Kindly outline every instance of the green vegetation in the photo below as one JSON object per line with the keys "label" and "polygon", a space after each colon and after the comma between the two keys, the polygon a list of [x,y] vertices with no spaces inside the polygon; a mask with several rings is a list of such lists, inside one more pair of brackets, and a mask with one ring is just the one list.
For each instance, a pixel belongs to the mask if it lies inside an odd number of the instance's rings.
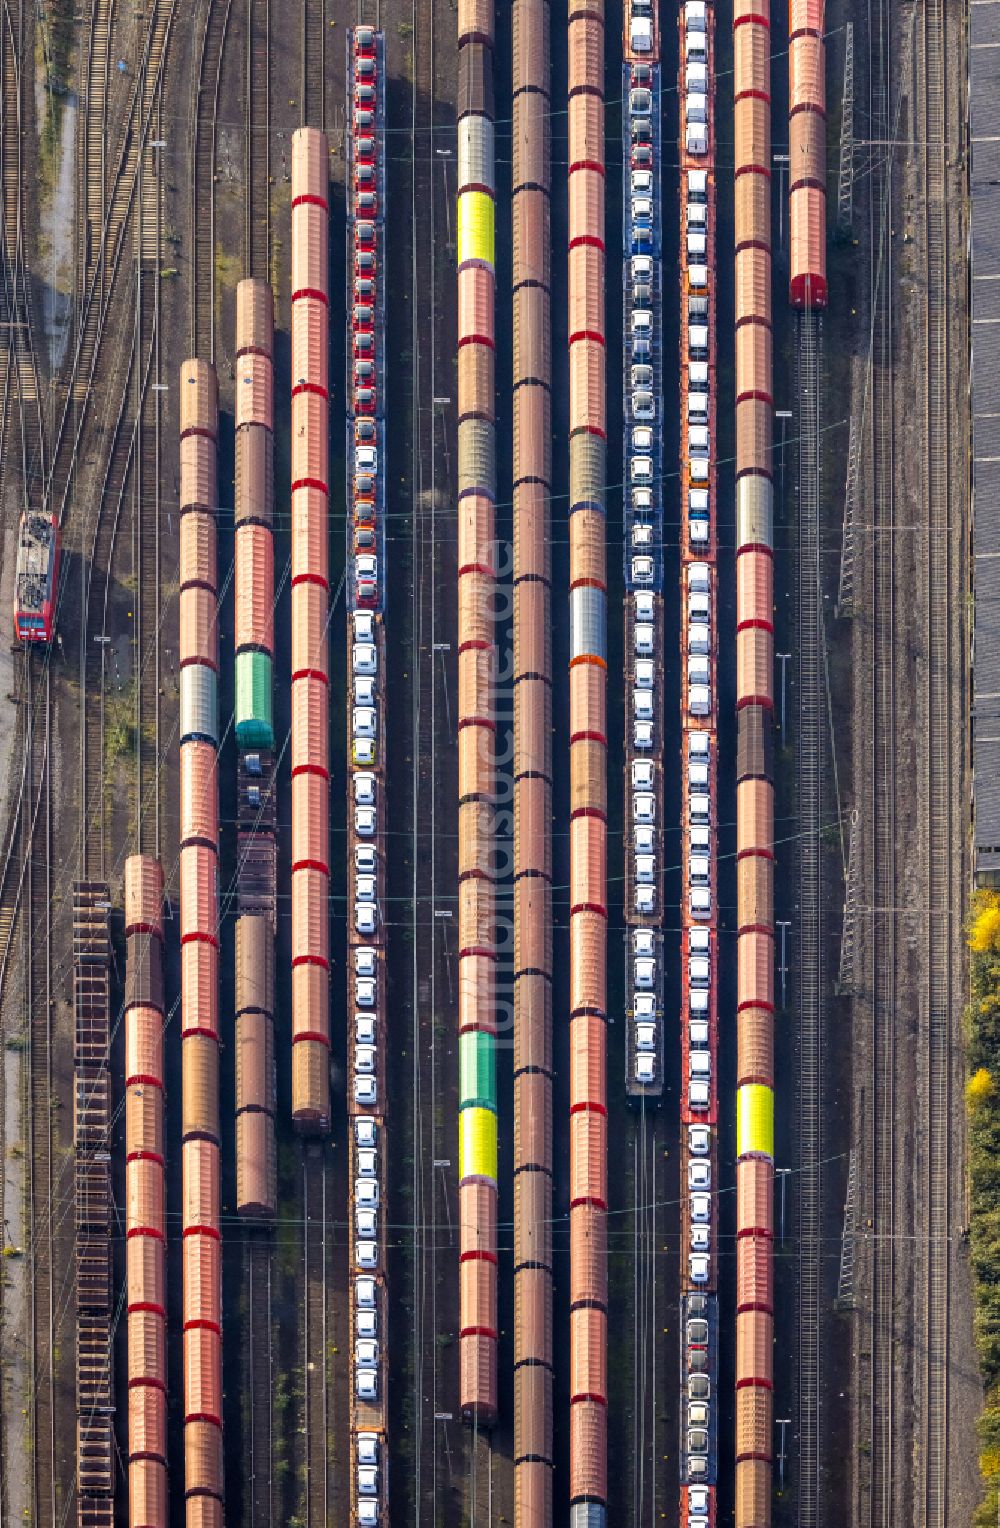
{"label": "green vegetation", "polygon": [[966,1090],[969,1144],[971,1258],[975,1295],[975,1334],[985,1392],[984,1408],[979,1423],[980,1464],[986,1495],[973,1517],[973,1528],[990,1528],[1000,1520],[1000,1085],[1000,893],[983,891],[975,896],[969,940],[972,957],[968,1047],[969,1078]]}
{"label": "green vegetation", "polygon": [[48,5],[40,11],[36,37],[36,67],[45,80],[45,104],[40,136],[42,182],[46,189],[50,188],[55,175],[55,154],[60,135],[64,100],[72,84],[75,35],[74,17],[76,0],[49,0]]}

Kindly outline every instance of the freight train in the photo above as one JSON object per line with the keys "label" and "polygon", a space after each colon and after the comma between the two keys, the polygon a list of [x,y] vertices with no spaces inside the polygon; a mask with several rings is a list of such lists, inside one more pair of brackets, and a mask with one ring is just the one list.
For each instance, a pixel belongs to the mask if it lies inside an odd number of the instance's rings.
{"label": "freight train", "polygon": [[826,260],[826,145],[824,0],[791,0],[789,20],[789,162],[790,303],[797,309],[825,309],[828,296]]}
{"label": "freight train", "polygon": [[386,1115],[387,995],[385,960],[386,783],[385,612],[387,535],[385,220],[385,34],[369,26],[357,26],[347,33],[348,190],[347,251],[347,569],[348,730],[346,1011],[348,1028],[351,1211],[350,1300],[352,1375],[350,1418],[352,1522],[370,1528],[388,1519],[388,1308],[385,1267],[388,1144]]}
{"label": "freight train", "polygon": [[17,642],[49,643],[54,634],[60,551],[60,536],[58,522],[51,513],[27,510],[22,513],[19,524],[15,579],[14,634]]}

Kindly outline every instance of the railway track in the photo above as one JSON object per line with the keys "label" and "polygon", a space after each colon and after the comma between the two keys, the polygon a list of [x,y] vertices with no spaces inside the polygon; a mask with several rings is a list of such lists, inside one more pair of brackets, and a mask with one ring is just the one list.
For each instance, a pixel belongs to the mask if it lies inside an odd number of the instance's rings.
{"label": "railway track", "polygon": [[326,0],[301,0],[301,52],[300,117],[301,125],[326,128]]}
{"label": "railway track", "polygon": [[270,68],[270,0],[247,0],[247,59],[246,180],[245,275],[268,281],[270,275],[270,105],[271,91]]}
{"label": "railway track", "polygon": [[924,0],[919,38],[922,57],[924,172],[923,203],[925,268],[924,467],[928,521],[923,579],[926,593],[926,813],[927,893],[926,1094],[925,1177],[927,1248],[924,1272],[923,1313],[925,1322],[921,1470],[916,1489],[917,1521],[925,1528],[945,1528],[948,1520],[948,1443],[951,1160],[953,1005],[958,995],[955,953],[962,893],[955,876],[956,846],[965,830],[955,811],[954,740],[963,736],[961,658],[953,642],[954,559],[951,480],[950,335],[950,268],[948,244],[946,67],[948,28],[944,0]]}
{"label": "railway track", "polygon": [[249,1232],[246,1238],[244,1260],[246,1356],[245,1361],[245,1386],[248,1399],[248,1476],[245,1488],[245,1518],[250,1528],[271,1528],[275,1521],[274,1485],[272,1471],[275,1420],[273,1400],[275,1368],[271,1325],[273,1244],[272,1238]]}
{"label": "railway track", "polygon": [[330,1521],[331,1482],[330,1477],[330,1416],[328,1372],[328,1278],[327,1153],[322,1143],[310,1142],[302,1146],[303,1310],[301,1319],[305,1461],[304,1519],[307,1528],[325,1528]]}
{"label": "railway track", "polygon": [[208,0],[202,36],[192,126],[193,141],[191,155],[192,177],[191,226],[194,249],[192,276],[191,355],[215,363],[215,181],[218,117],[223,56],[231,9],[231,0]]}
{"label": "railway track", "polygon": [[821,708],[823,629],[820,556],[820,481],[822,318],[809,310],[798,318],[798,724],[796,746],[799,835],[798,984],[799,1061],[798,1070],[799,1134],[798,1213],[799,1239],[797,1298],[798,1302],[798,1528],[816,1528],[820,1514],[820,1402],[821,1116],[821,996],[822,956],[821,881],[822,779],[824,756],[824,720]]}

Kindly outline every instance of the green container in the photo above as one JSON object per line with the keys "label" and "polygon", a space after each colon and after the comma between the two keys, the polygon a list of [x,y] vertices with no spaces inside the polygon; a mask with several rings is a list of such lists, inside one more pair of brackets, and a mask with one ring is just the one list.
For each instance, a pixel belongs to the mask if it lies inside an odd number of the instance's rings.
{"label": "green container", "polygon": [[238,746],[241,750],[273,748],[274,735],[272,713],[272,660],[269,655],[255,650],[243,650],[236,655],[235,694],[235,727]]}
{"label": "green container", "polygon": [[496,1110],[495,1040],[492,1035],[476,1031],[466,1031],[459,1036],[460,1098],[462,1108],[474,1101]]}

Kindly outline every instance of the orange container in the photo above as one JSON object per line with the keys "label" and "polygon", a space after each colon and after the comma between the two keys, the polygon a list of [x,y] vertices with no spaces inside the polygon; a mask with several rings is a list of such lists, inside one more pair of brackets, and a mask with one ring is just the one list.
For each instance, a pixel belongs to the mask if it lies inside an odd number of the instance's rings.
{"label": "orange container", "polygon": [[811,183],[825,199],[826,153],[825,115],[819,107],[799,110],[790,120],[789,131],[790,192],[793,199],[802,185]]}
{"label": "orange container", "polygon": [[[516,1074],[525,1068],[541,1068],[547,1075],[552,1073],[552,1046],[550,1024],[551,1003],[548,986],[541,974],[520,972],[517,976],[516,985],[517,1022],[514,1033],[514,1066]],[[523,1078],[515,1076],[515,1087],[534,1073],[525,1070]]]}
{"label": "orange container", "polygon": [[217,753],[212,744],[194,739],[180,747],[181,807],[180,832],[182,845],[192,840],[201,840],[215,845],[218,841]]}
{"label": "orange container", "polygon": [[469,41],[492,42],[493,36],[494,17],[493,6],[490,0],[459,0],[458,11],[458,47],[462,47],[463,43]]}
{"label": "orange container", "polygon": [[292,399],[291,452],[292,483],[306,483],[328,489],[328,404],[326,399],[314,393],[307,392],[296,394]]}
{"label": "orange container", "polygon": [[484,343],[470,342],[460,346],[458,353],[458,406],[460,419],[471,416],[494,423],[496,418],[495,405],[494,356],[493,346]]}
{"label": "orange container", "polygon": [[[735,180],[735,226],[738,231],[738,238],[744,240],[759,239],[770,245],[770,182],[765,176],[756,174],[741,174]],[[744,310],[739,310],[739,316],[746,316]]]}
{"label": "orange container", "polygon": [[741,324],[736,331],[736,375],[737,397],[752,393],[758,396],[763,395],[768,402],[772,402],[772,343],[770,329],[763,323]]}
{"label": "orange container", "polygon": [[739,1528],[753,1528],[771,1523],[771,1511],[772,1468],[769,1462],[749,1459],[735,1463],[735,1522]]}
{"label": "orange container", "polygon": [[157,1379],[166,1385],[166,1355],[165,1322],[162,1315],[146,1310],[135,1310],[129,1313],[127,1320],[128,1344],[127,1360],[129,1381],[136,1379]]}
{"label": "orange container", "polygon": [[496,1186],[480,1178],[466,1178],[459,1183],[459,1246],[462,1253],[477,1251],[495,1252],[497,1243],[497,1193]]}
{"label": "orange container", "polygon": [[236,345],[238,353],[246,348],[252,348],[269,355],[273,345],[273,295],[269,283],[261,279],[245,278],[238,283],[236,291]]}
{"label": "orange container", "polygon": [[599,1403],[585,1400],[574,1403],[571,1396],[570,1421],[570,1465],[569,1488],[571,1501],[583,1496],[604,1503],[607,1499],[607,1408]]}
{"label": "orange container", "polygon": [[[301,487],[292,494],[292,578],[297,579],[307,573],[326,582],[329,575],[327,564],[327,538],[330,528],[329,508],[326,495],[311,487]],[[294,598],[300,594],[301,585],[296,585]]]}
{"label": "orange container", "polygon": [[[519,776],[515,783],[515,850],[521,870],[536,870],[546,877],[551,875],[551,793],[548,781],[538,772],[530,776]],[[529,766],[529,761],[536,762],[540,770],[546,759],[546,749],[542,749],[518,755],[516,766],[518,771]],[[538,890],[527,882],[515,888],[515,903],[519,891]]]}
{"label": "orange container", "polygon": [[162,1230],[164,1225],[164,1178],[162,1164],[140,1158],[128,1163],[126,1175],[126,1218],[127,1230]]}
{"label": "orange container", "polygon": [[273,431],[273,373],[270,359],[253,351],[237,356],[235,383],[235,421],[237,429],[250,425],[258,425]]}
{"label": "orange container", "polygon": [[309,772],[292,776],[292,805],[291,810],[292,832],[292,873],[305,866],[317,868],[328,874],[329,866],[329,783],[324,776]]}
{"label": "orange container", "polygon": [[751,1310],[738,1314],[736,1320],[737,1341],[736,1356],[736,1380],[752,1379],[771,1381],[773,1370],[773,1317],[766,1312]]}
{"label": "orange container", "polygon": [[273,520],[273,443],[270,432],[258,425],[244,427],[237,432],[235,443],[235,524],[238,529],[247,522],[256,521],[270,527]]}
{"label": "orange container", "polygon": [[571,754],[570,805],[573,812],[583,808],[593,808],[603,812],[607,810],[606,769],[607,752],[603,743],[583,738],[571,744]]}
{"label": "orange container", "polygon": [[550,234],[549,199],[541,192],[529,192],[523,191],[514,198],[512,216],[512,251],[513,267],[520,280],[543,282],[547,285],[550,259]]}
{"label": "orange container", "polygon": [[574,167],[583,164],[604,164],[604,102],[602,96],[587,93],[570,97],[568,115],[568,140],[570,173],[574,174]]}
{"label": "orange container", "polygon": [[[534,876],[527,876],[517,882],[515,888],[514,950],[516,970],[550,971],[552,967],[552,942],[550,898],[548,882]],[[519,873],[523,876],[530,865],[522,859]],[[538,845],[539,856],[544,850],[544,841]]]}
{"label": "orange container", "polygon": [[496,734],[487,717],[465,716],[459,735],[459,770],[460,798],[470,796],[491,797],[494,789],[494,758]]}
{"label": "orange container", "polygon": [[166,1455],[166,1416],[167,1402],[165,1393],[156,1385],[133,1385],[128,1392],[128,1443],[130,1455],[140,1454],[163,1460]]}
{"label": "orange container", "polygon": [[773,1314],[773,1247],[770,1239],[748,1236],[737,1239],[737,1312],[754,1308]]}
{"label": "orange container", "polygon": [[460,1282],[460,1305],[463,1325],[485,1327],[494,1332],[497,1328],[497,1266],[483,1259],[461,1261],[459,1268]]}
{"label": "orange container", "polygon": [[737,404],[736,470],[738,475],[748,471],[758,472],[770,476],[772,472],[772,446],[773,414],[771,404],[754,399],[746,399]]}
{"label": "orange container", "polygon": [[770,37],[769,30],[759,25],[746,24],[736,27],[733,36],[734,71],[734,92],[737,97],[745,90],[754,89],[769,91],[770,81]]}
{"label": "orange container", "polygon": [[511,9],[513,45],[512,76],[513,83],[515,123],[522,105],[519,92],[534,89],[547,93],[549,88],[550,48],[546,13],[541,0],[519,0]]}
{"label": "orange container", "polygon": [[588,734],[591,741],[596,741],[604,745],[606,738],[606,689],[607,675],[605,667],[599,663],[581,661],[573,664],[570,669],[570,722],[571,742],[582,734]]}
{"label": "orange container", "polygon": [[773,590],[773,560],[767,553],[754,551],[741,554],[737,559],[737,627],[751,621],[773,624],[774,611]]}
{"label": "orange container", "polygon": [[194,429],[214,439],[217,431],[218,417],[218,395],[215,369],[208,362],[196,359],[183,361],[180,371],[179,402],[179,430],[182,437]]}
{"label": "orange container", "polygon": [[303,582],[292,586],[292,669],[293,683],[296,675],[309,671],[315,674],[328,675],[328,639],[329,595],[325,586],[311,582]]}
{"label": "orange container", "polygon": [[[576,1104],[584,1101],[572,1099],[571,1107],[570,1130],[570,1194],[571,1208],[578,1203],[586,1202],[602,1210],[607,1206],[607,1126],[605,1113],[595,1108],[576,1108]],[[572,1021],[571,1032],[576,1022]]]}
{"label": "orange container", "polygon": [[166,1303],[164,1241],[154,1236],[137,1235],[126,1238],[126,1276],[128,1305],[130,1309],[138,1305],[151,1304],[163,1313]]}
{"label": "orange container", "polygon": [[758,1158],[750,1158],[737,1161],[737,1233],[750,1230],[763,1235],[773,1236],[773,1166],[769,1161]]}
{"label": "orange container", "polygon": [[236,922],[235,947],[235,1002],[237,1017],[247,1010],[258,1010],[271,1015],[274,1010],[274,963],[273,934],[269,919],[263,915],[241,915]]}
{"label": "orange container", "polygon": [[185,1388],[185,1417],[221,1421],[222,1405],[221,1361],[221,1341],[218,1334],[204,1328],[186,1329],[183,1335]]}
{"label": "orange container", "polygon": [[302,1133],[313,1133],[330,1129],[329,1047],[319,1042],[304,1041],[294,1045],[292,1063],[292,1111],[294,1127]]}
{"label": "orange container", "polygon": [[[328,292],[328,213],[316,205],[300,204],[292,209],[292,294],[294,303],[298,294],[311,295]],[[294,353],[291,361],[293,382],[299,374]]]}
{"label": "orange container", "polygon": [[328,147],[325,134],[319,128],[304,126],[294,131],[292,137],[292,200],[307,195],[326,199],[328,191]]}
{"label": "orange container", "polygon": [[605,1401],[607,1397],[606,1353],[607,1349],[607,1318],[604,1312],[591,1307],[583,1307],[570,1311],[570,1397],[586,1396]]}
{"label": "orange container", "polygon": [[180,476],[179,489],[179,504],[183,520],[184,512],[214,513],[218,504],[217,467],[216,448],[214,442],[203,436],[191,435],[181,440],[179,451]]}
{"label": "orange container", "polygon": [[319,959],[327,966],[329,958],[329,913],[328,908],[329,876],[314,868],[303,868],[292,873],[292,962],[308,958]]}
{"label": "orange container", "polygon": [[326,390],[329,385],[329,312],[327,304],[317,297],[299,296],[292,305],[292,388],[307,384]]}
{"label": "orange container", "polygon": [[[568,83],[572,101],[572,92],[585,85],[604,91],[604,27],[594,7],[583,0],[574,0],[569,9],[568,24]],[[603,161],[603,144],[598,157]]]}
{"label": "orange container", "polygon": [[773,1394],[770,1388],[754,1386],[745,1386],[736,1390],[736,1458],[764,1455],[771,1458],[773,1444]]}
{"label": "orange container", "polygon": [[130,1460],[128,1474],[129,1514],[131,1523],[138,1528],[166,1528],[169,1518],[167,1480],[165,1463],[143,1458]]}
{"label": "orange container", "polygon": [[569,530],[570,550],[570,584],[572,589],[582,580],[595,581],[603,587],[606,575],[606,517],[600,510],[590,507],[580,507],[572,513]]}
{"label": "orange container", "polygon": [[590,1299],[606,1305],[607,1295],[607,1258],[605,1213],[587,1206],[579,1206],[570,1212],[570,1236],[571,1296],[573,1300]]}
{"label": "orange container", "polygon": [[205,936],[210,940],[218,940],[218,865],[216,853],[203,845],[195,843],[182,848],[180,854],[180,927],[182,943],[195,935]]}
{"label": "orange container", "polygon": [[755,927],[773,928],[774,920],[773,895],[773,863],[765,858],[755,856],[739,861],[737,865],[737,897],[738,929],[742,931]]}
{"label": "orange container", "polygon": [[193,581],[206,583],[215,589],[217,556],[216,545],[216,525],[213,515],[196,511],[191,511],[181,516],[179,528],[179,582],[182,587]]}
{"label": "orange container", "polygon": [[235,626],[234,641],[237,651],[245,647],[256,647],[273,655],[274,646],[273,629],[274,586],[273,541],[270,530],[260,525],[250,524],[239,527],[235,536]]}
{"label": "orange container", "polygon": [[194,585],[181,589],[179,597],[180,632],[179,641],[179,657],[181,665],[193,661],[202,662],[217,670],[218,666],[218,641],[217,604],[215,594],[201,586]]}
{"label": "orange container", "polygon": [[476,1427],[491,1428],[496,1420],[496,1395],[497,1385],[496,1370],[497,1346],[495,1338],[479,1335],[461,1337],[460,1348],[460,1402],[463,1413]]}
{"label": "orange container", "polygon": [[527,1440],[534,1437],[535,1420],[545,1403],[534,1398],[535,1388],[545,1387],[548,1394],[551,1383],[534,1369],[523,1368],[515,1371],[515,1430],[520,1424],[524,1431],[517,1436],[525,1440],[523,1447],[515,1443],[516,1458],[514,1476],[516,1521],[527,1523],[546,1523],[552,1521],[552,1467],[545,1461],[551,1459],[551,1444],[545,1453],[536,1448],[529,1448]]}
{"label": "orange container", "polygon": [[[540,1267],[519,1268],[515,1278],[515,1344],[518,1350],[548,1363],[552,1363],[552,1279],[547,1270]],[[543,1426],[546,1420],[543,1415],[539,1420]]]}
{"label": "orange container", "polygon": [[326,759],[328,752],[328,701],[329,687],[323,680],[307,675],[292,686],[291,765],[293,771]]}
{"label": "orange container", "polygon": [[[603,333],[604,315],[603,286],[605,260],[603,252],[593,245],[583,244],[569,249],[569,336],[596,332]],[[594,327],[595,317],[597,321],[596,331]]]}
{"label": "orange container", "polygon": [[495,281],[492,273],[483,267],[467,265],[458,274],[458,334],[460,339],[472,336],[494,336]]}
{"label": "orange container", "polygon": [[579,1010],[588,1009],[606,1012],[606,920],[599,913],[579,912],[571,916],[570,935],[570,998],[571,1014]]}
{"label": "orange container", "polygon": [[773,1057],[773,1040],[774,1018],[773,1013],[763,1008],[753,1006],[742,1009],[737,1015],[738,1053],[738,1069],[737,1084],[746,1081],[773,1083],[774,1072]]}
{"label": "orange container", "polygon": [[[570,345],[570,430],[588,429],[599,432],[605,430],[606,414],[605,383],[605,347],[597,342],[579,340]],[[603,332],[603,322],[597,332]]]}
{"label": "orange container", "polygon": [[197,1033],[187,1035],[182,1042],[182,1131],[184,1135],[197,1132],[219,1139],[219,1047],[215,1038],[209,1035]]}
{"label": "orange container", "polygon": [[492,1006],[495,980],[495,961],[487,956],[466,955],[460,959],[458,969],[458,1014],[460,1030],[480,1023],[484,1012],[488,1012]]}
{"label": "orange container", "polygon": [[[542,1170],[529,1170],[525,1164],[542,1164],[552,1153],[543,1146],[540,1158],[532,1159],[525,1150],[526,1138],[529,1145],[535,1132],[524,1128],[524,1120],[515,1148],[515,1163],[522,1165],[515,1177],[515,1218],[514,1227],[515,1267],[520,1270],[526,1264],[551,1264],[552,1182],[550,1175]],[[525,1102],[523,1090],[515,1092],[516,1106],[523,1109]],[[547,1097],[542,1106],[549,1117],[548,1132],[551,1136],[551,1111]]]}
{"label": "orange container", "polygon": [[459,610],[458,615],[458,629],[462,634],[462,641],[493,642],[496,626],[495,603],[493,598],[494,580],[473,576],[462,576],[458,581]]}
{"label": "orange container", "polygon": [[459,882],[458,917],[458,937],[461,950],[471,949],[477,953],[493,951],[495,941],[494,920],[494,895],[492,883],[479,876],[467,876]]}
{"label": "orange container", "polygon": [[236,1045],[236,1106],[238,1111],[249,1108],[273,1110],[274,1080],[273,1025],[269,1015],[258,1011],[243,1012],[237,1017],[235,1033]]}
{"label": "orange container", "polygon": [[[529,574],[545,577],[550,577],[549,535],[547,506],[548,501],[544,484],[521,480],[515,484],[517,511],[515,522],[515,558],[519,577]],[[516,598],[523,585],[514,590]]]}
{"label": "orange container", "polygon": [[478,589],[477,599],[491,600],[495,551],[494,540],[494,509],[491,499],[480,493],[464,493],[458,501],[458,554],[460,587],[467,584]]}
{"label": "orange container", "polygon": [[237,1210],[240,1215],[271,1220],[276,1213],[274,1123],[271,1116],[257,1111],[236,1114],[237,1197]]}
{"label": "orange container", "polygon": [[192,1235],[182,1238],[183,1304],[185,1321],[201,1319],[219,1321],[221,1296],[221,1242],[215,1237],[203,1235]]}
{"label": "orange container", "polygon": [[293,1033],[323,1032],[329,1034],[329,973],[324,967],[313,964],[301,964],[292,968],[292,1015]]}
{"label": "orange container", "polygon": [[[569,245],[582,238],[604,239],[604,176],[596,169],[581,167],[575,169],[571,167],[569,177]],[[573,111],[571,102],[570,115],[572,120]]]}
{"label": "orange container", "polygon": [[133,1082],[163,1081],[163,1039],[164,1017],[157,1009],[149,1007],[134,1006],[126,1013],[126,1052],[125,1075],[126,1084]]}
{"label": "orange container", "polygon": [[605,1021],[593,1015],[581,1015],[574,1019],[570,1027],[570,1096],[575,1102],[588,1100],[602,1104],[606,1102],[606,1044]]}
{"label": "orange container", "polygon": [[740,934],[737,943],[738,982],[737,996],[738,1006],[748,1005],[773,1007],[774,999],[773,983],[774,951],[773,936],[762,932]]}
{"label": "orange container", "polygon": [[824,0],[790,0],[789,11],[789,34],[793,36],[800,31],[811,30],[822,36],[825,29],[825,9]]}
{"label": "orange container", "polygon": [[152,1154],[163,1161],[163,1093],[160,1087],[137,1084],[126,1089],[125,1147],[127,1159],[138,1153]]}
{"label": "orange container", "polygon": [[528,91],[516,99],[512,152],[513,159],[512,182],[513,192],[516,196],[521,188],[548,179],[549,93]]}
{"label": "orange container", "polygon": [[793,192],[790,224],[791,246],[790,272],[793,300],[800,303],[804,299],[796,297],[796,292],[810,281],[813,304],[823,306],[826,300],[826,200],[823,190],[814,186],[803,186]]}
{"label": "orange container", "polygon": [[[737,167],[747,165],[767,168],[770,164],[770,103],[757,96],[749,95],[736,99],[734,111],[735,139],[735,163]],[[767,89],[767,74],[764,83],[750,81],[745,88]]]}
{"label": "orange container", "polygon": [[126,936],[139,932],[152,931],[162,936],[163,873],[159,860],[146,855],[133,855],[126,860],[124,882],[125,926]]}
{"label": "orange container", "polygon": [[[184,1430],[185,1460],[185,1485],[189,1492],[194,1484],[201,1490],[216,1492],[221,1497],[224,1483],[221,1427],[207,1421],[187,1421]],[[217,1528],[216,1519],[212,1514],[217,1509],[220,1514],[217,1527],[221,1528],[221,1501],[196,1496],[187,1498],[186,1528]],[[207,1515],[192,1515],[192,1509],[196,1503],[202,1504]]]}
{"label": "orange container", "polygon": [[571,909],[583,906],[605,908],[607,893],[607,873],[606,858],[607,828],[603,818],[592,816],[576,816],[570,822],[570,895]]}
{"label": "orange container", "polygon": [[219,1157],[218,1145],[198,1138],[184,1141],[182,1145],[183,1181],[183,1225],[186,1231],[199,1228],[218,1229],[220,1216]]}
{"label": "orange container", "polygon": [[[517,384],[514,398],[514,459],[522,481],[515,487],[516,505],[516,519],[520,520],[525,503],[530,503],[530,491],[551,480],[551,446],[552,442],[551,413],[548,396],[544,385],[531,377]],[[532,484],[522,480],[533,477],[540,481]]]}
{"label": "orange container", "polygon": [[184,943],[181,952],[182,1036],[190,1030],[203,1030],[211,1034],[218,1035],[218,952],[216,947],[202,940]]}
{"label": "orange container", "polygon": [[792,121],[802,107],[812,107],[823,113],[825,106],[825,50],[821,37],[807,35],[791,38],[789,46],[789,116]]}
{"label": "orange container", "polygon": [[747,779],[737,785],[737,856],[753,848],[772,850],[774,841],[773,818],[773,787],[770,782],[759,779]]}
{"label": "orange container", "polygon": [[458,654],[458,711],[460,722],[466,719],[483,720],[490,719],[493,713],[496,657],[494,648],[468,648]]}
{"label": "orange container", "polygon": [[[737,320],[754,318],[767,323],[771,322],[771,256],[769,250],[750,245],[737,251],[735,265],[735,295]],[[764,176],[742,175],[736,183],[759,183],[768,210],[770,205],[769,197],[770,183]],[[754,224],[744,229],[737,227],[737,240],[762,238]]]}
{"label": "orange container", "polygon": [[773,633],[759,628],[750,627],[737,632],[736,646],[737,666],[737,701],[753,700],[757,702],[773,700],[773,666],[774,644]]}

